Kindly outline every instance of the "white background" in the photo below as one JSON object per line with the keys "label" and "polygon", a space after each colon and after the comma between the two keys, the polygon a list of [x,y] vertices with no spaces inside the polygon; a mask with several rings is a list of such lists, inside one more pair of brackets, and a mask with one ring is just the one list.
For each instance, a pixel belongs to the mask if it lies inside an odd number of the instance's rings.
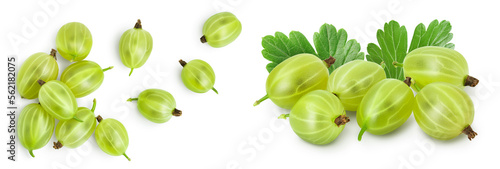
{"label": "white background", "polygon": [[[122,156],[109,156],[99,149],[93,136],[81,148],[53,150],[52,145],[55,135],[47,146],[34,151],[36,158],[32,158],[21,145],[17,144],[17,162],[6,161],[7,123],[6,115],[2,115],[2,153],[1,168],[130,168],[149,167],[178,168],[405,168],[499,168],[500,136],[498,130],[500,77],[498,53],[499,4],[495,1],[425,1],[403,0],[363,1],[276,1],[262,0],[134,1],[71,1],[42,0],[38,1],[3,1],[0,7],[1,25],[2,80],[6,79],[5,56],[16,55],[21,62],[35,52],[48,52],[54,47],[57,30],[66,23],[76,21],[84,23],[91,31],[94,41],[90,55],[86,59],[95,61],[103,67],[116,66],[112,70],[105,72],[105,80],[101,87],[89,96],[77,100],[80,107],[91,107],[92,98],[97,98],[96,115],[118,119],[126,126],[131,141],[126,152],[133,161],[128,161]],[[465,56],[469,64],[470,74],[481,80],[477,88],[465,88],[474,101],[476,113],[472,127],[479,135],[471,142],[462,134],[454,140],[439,141],[428,136],[419,128],[412,115],[400,129],[383,136],[374,136],[366,132],[361,143],[356,140],[360,129],[356,123],[354,112],[347,115],[352,119],[338,138],[329,145],[321,146],[313,145],[303,141],[294,134],[286,120],[275,120],[279,114],[289,112],[276,106],[269,100],[256,107],[252,106],[253,102],[265,94],[265,81],[268,74],[265,67],[268,62],[261,55],[261,38],[278,30],[287,34],[292,30],[300,31],[312,42],[313,35],[324,22],[346,29],[350,38],[355,38],[361,43],[364,53],[369,42],[376,42],[375,33],[386,22],[393,19],[407,27],[410,40],[417,23],[429,24],[434,19],[449,20],[453,27],[455,48]],[[133,27],[138,18],[142,20],[143,28],[152,34],[154,41],[153,53],[143,67],[135,70],[130,78],[129,71],[120,61],[118,53],[118,44],[121,33]],[[146,88],[162,88],[173,94],[183,115],[163,124],[155,124],[142,117],[136,108],[136,103],[126,102],[127,98],[135,97]],[[206,19],[219,11],[231,11],[239,18],[243,26],[242,34],[230,45],[217,49],[199,42],[202,26]],[[184,87],[180,78],[179,60],[203,59],[212,65],[217,77],[215,86],[221,94],[210,92],[202,94],[193,93]],[[61,73],[69,63],[58,55],[58,61]],[[8,36],[18,36],[24,40],[18,45],[9,40]],[[47,11],[39,3],[54,3],[57,7]],[[23,26],[35,23],[33,32],[23,32]],[[19,109],[37,100],[20,100]],[[6,103],[5,88],[2,93],[2,103]]]}

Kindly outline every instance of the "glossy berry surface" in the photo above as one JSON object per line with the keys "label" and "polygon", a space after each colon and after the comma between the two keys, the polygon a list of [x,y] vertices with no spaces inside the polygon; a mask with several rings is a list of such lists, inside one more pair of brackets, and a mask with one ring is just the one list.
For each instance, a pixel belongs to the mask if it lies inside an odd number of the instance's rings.
{"label": "glossy berry surface", "polygon": [[41,87],[37,81],[39,80],[48,81],[57,79],[59,69],[58,65],[56,61],[56,51],[52,49],[51,54],[44,53],[42,52],[33,54],[25,60],[20,68],[18,73],[18,77],[16,82],[19,93],[21,97],[28,99],[33,99],[38,98],[38,94]]}
{"label": "glossy berry surface", "polygon": [[304,95],[292,108],[289,116],[290,120],[290,124],[293,130],[299,137],[308,142],[314,144],[327,144],[335,140],[340,133],[341,133],[349,119],[345,116],[346,114],[342,105],[338,98],[329,92],[322,90],[316,90]]}
{"label": "glossy berry surface", "polygon": [[[266,81],[266,89],[267,97],[271,99],[277,106],[287,109],[291,109],[302,96],[314,90],[326,89],[328,78],[328,70],[324,62],[314,55],[310,54],[298,54],[282,62],[271,71]],[[262,99],[256,102],[257,105]]]}
{"label": "glossy berry surface", "polygon": [[476,133],[472,130],[471,125],[474,118],[474,106],[471,99],[467,93],[458,86],[442,82],[436,82],[428,85],[421,90],[416,96],[416,103],[413,110],[415,118],[421,129],[431,137],[441,140],[449,140],[454,138],[463,133],[468,135],[469,140],[475,137]]}
{"label": "glossy berry surface", "polygon": [[55,135],[58,141],[59,142],[54,142],[54,148],[57,149],[61,148],[62,146],[70,148],[76,148],[80,146],[88,140],[94,132],[97,124],[94,113],[96,102],[94,98],[92,110],[85,107],[79,107],[75,115],[77,118],[82,120],[82,122],[72,119],[64,121],[59,122],[56,127]]}
{"label": "glossy berry surface", "polygon": [[393,131],[405,123],[411,114],[415,102],[414,95],[410,87],[402,81],[395,79],[384,79],[371,87],[363,98],[356,113],[357,122],[362,131],[359,134],[358,140],[361,140],[361,137],[365,131],[377,135],[382,135]]}
{"label": "glossy berry surface", "polygon": [[102,83],[104,79],[104,71],[111,69],[112,67],[107,68],[103,69],[96,63],[92,61],[85,60],[83,61],[77,62],[69,66],[62,72],[60,80],[65,83],[70,89],[72,91],[76,98],[80,98],[88,95],[98,89]]}
{"label": "glossy berry surface", "polygon": [[122,62],[126,67],[131,68],[129,75],[130,76],[135,68],[138,68],[144,65],[148,59],[152,51],[153,47],[153,40],[151,35],[147,30],[142,29],[142,25],[140,20],[138,20],[134,27],[130,29],[123,33],[120,39],[119,46],[119,50],[120,58]]}
{"label": "glossy berry surface", "polygon": [[236,17],[234,14],[227,12],[222,12],[214,15],[209,18],[205,23],[202,30],[203,36],[201,39],[201,43],[207,43],[211,46],[217,48],[224,47],[232,42],[238,37],[242,30],[242,26],[240,21]]}
{"label": "glossy berry surface", "polygon": [[49,141],[51,139],[55,124],[55,119],[45,112],[41,105],[37,103],[33,103],[24,107],[20,114],[18,121],[17,132],[19,140],[22,146],[26,148],[29,152],[32,157],[34,157],[33,150],[39,149],[45,146]]}
{"label": "glossy berry surface", "polygon": [[170,120],[174,116],[180,116],[182,112],[176,108],[176,102],[173,96],[168,92],[164,90],[158,89],[147,89],[139,94],[138,98],[131,98],[127,101],[137,100],[137,106],[140,113],[147,119],[153,122],[158,123],[164,123]]}
{"label": "glossy berry surface", "polygon": [[334,70],[330,75],[328,79],[327,91],[331,92],[337,96],[340,100],[344,106],[345,110],[352,111],[356,111],[363,97],[370,88],[377,83],[382,80],[386,78],[385,72],[381,66],[372,62],[361,60],[355,60],[347,63]]}
{"label": "glossy berry surface", "polygon": [[67,85],[60,81],[56,80],[52,80],[47,82],[41,82],[42,86],[39,93],[39,99],[40,103],[45,111],[53,117],[57,119],[62,121],[69,120],[74,118],[78,121],[82,121],[75,116],[78,107],[77,106],[76,98]]}
{"label": "glossy berry surface", "polygon": [[86,58],[89,54],[91,50],[93,41],[92,36],[89,29],[83,24],[78,22],[71,22],[62,26],[57,33],[56,42],[57,49],[61,56],[66,59],[72,62],[80,61]]}
{"label": "glossy berry surface", "polygon": [[415,80],[415,84],[420,88],[424,88],[425,86],[434,82],[446,82],[463,88],[465,85],[474,86],[478,84],[478,80],[472,77],[468,76],[469,72],[467,62],[463,56],[458,52],[452,49],[441,47],[428,46],[426,47],[422,47],[414,50],[407,55],[403,63],[403,69],[406,77],[410,77]]}
{"label": "glossy berry surface", "polygon": [[213,87],[215,83],[215,74],[211,66],[206,62],[202,60],[196,59],[190,61],[187,63],[182,60],[179,61],[183,67],[181,74],[182,81],[187,88],[192,91],[198,93],[205,93],[210,90],[213,90],[216,94],[218,91]]}
{"label": "glossy berry surface", "polygon": [[97,143],[101,150],[110,155],[115,156],[119,156],[124,155],[130,162],[130,158],[125,154],[126,149],[128,148],[129,140],[127,131],[123,124],[117,120],[111,118],[103,119],[98,115],[97,119],[99,123],[95,131],[95,138]]}

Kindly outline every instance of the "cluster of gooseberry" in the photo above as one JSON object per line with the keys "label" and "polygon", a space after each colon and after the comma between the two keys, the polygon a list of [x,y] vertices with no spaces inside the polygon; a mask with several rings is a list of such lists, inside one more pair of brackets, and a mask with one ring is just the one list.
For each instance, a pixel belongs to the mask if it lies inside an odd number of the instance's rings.
{"label": "cluster of gooseberry", "polygon": [[[476,86],[479,81],[475,78],[468,75],[468,66],[464,57],[456,51],[450,48],[426,46],[414,50],[407,55],[403,63],[392,63],[396,66],[403,67],[404,73],[407,78],[403,81],[395,79],[387,78],[382,66],[373,62],[358,60],[351,61],[337,68],[329,76],[327,68],[332,65],[335,59],[331,58],[324,61],[311,54],[299,54],[289,58],[281,63],[269,73],[266,83],[266,96],[255,102],[254,106],[269,98],[278,106],[287,109],[291,109],[290,114],[283,114],[279,118],[289,118],[292,129],[301,139],[314,144],[326,144],[332,142],[341,133],[346,123],[350,121],[345,111],[356,111],[356,120],[360,128],[358,139],[359,141],[365,131],[375,135],[382,135],[392,132],[406,122],[413,111],[416,120],[421,129],[431,137],[442,140],[448,140],[456,137],[462,133],[467,134],[469,141],[478,134],[471,129],[474,113],[474,107],[471,99],[464,90],[464,86]],[[415,97],[412,88],[417,92]]]}
{"label": "cluster of gooseberry", "polygon": [[[76,98],[82,98],[96,91],[104,81],[104,72],[114,67],[102,68],[95,62],[84,59],[89,55],[92,45],[92,36],[89,30],[83,23],[72,22],[66,24],[59,29],[56,39],[57,50],[61,56],[72,63],[62,73],[59,80],[57,80],[59,69],[55,48],[49,54],[43,53],[37,53],[32,55],[24,61],[19,71],[19,76],[17,80],[18,90],[21,97],[27,99],[38,99],[39,103],[33,103],[24,107],[20,114],[19,120],[18,135],[21,145],[27,149],[32,157],[36,157],[32,151],[43,147],[50,141],[55,127],[55,134],[57,140],[52,148],[59,149],[63,147],[74,148],[81,146],[95,133],[95,139],[101,150],[110,155],[117,156],[123,155],[130,161],[125,152],[128,147],[129,141],[127,131],[123,124],[117,120],[110,118],[103,119],[100,115],[95,116],[96,100],[94,98],[92,108],[78,107]],[[145,64],[152,52],[153,42],[151,34],[147,31],[142,29],[142,24],[139,19],[134,27],[124,32],[119,41],[119,53],[122,63],[130,69],[129,77],[135,68],[139,68]],[[156,123],[165,123],[173,116],[179,116],[183,113],[176,108],[175,98],[167,91],[160,89],[146,89],[138,97],[128,99],[128,101],[137,101],[137,107],[140,113],[147,119]],[[223,12],[214,15],[208,19],[203,28],[201,41],[213,47],[223,47],[235,40],[241,32],[241,23],[232,13]],[[181,78],[186,87],[193,92],[202,93],[212,90],[218,93],[214,87],[215,77],[213,69],[207,62],[197,59],[187,63],[182,60],[179,61],[183,67]],[[59,120],[56,127],[55,119]]]}

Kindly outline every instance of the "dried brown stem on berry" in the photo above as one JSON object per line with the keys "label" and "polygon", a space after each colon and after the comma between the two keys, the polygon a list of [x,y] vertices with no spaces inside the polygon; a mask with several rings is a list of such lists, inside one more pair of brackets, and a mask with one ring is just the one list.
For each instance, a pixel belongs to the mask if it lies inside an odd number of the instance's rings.
{"label": "dried brown stem on berry", "polygon": [[340,115],[340,116],[336,118],[334,122],[337,126],[344,125],[348,122],[350,121],[349,117],[348,117],[344,115]]}
{"label": "dried brown stem on berry", "polygon": [[479,82],[480,81],[476,78],[468,75],[465,81],[464,85],[466,86],[475,87]]}
{"label": "dried brown stem on berry", "polygon": [[336,59],[331,56],[330,57],[324,60],[327,64],[327,68],[330,68],[332,64],[333,65],[335,63]]}
{"label": "dried brown stem on berry", "polygon": [[62,142],[61,144],[58,140],[57,142],[53,142],[54,146],[52,147],[55,149],[59,149],[63,147]]}
{"label": "dried brown stem on berry", "polygon": [[142,29],[142,26],[141,21],[142,20],[138,19],[134,27],[136,29]]}
{"label": "dried brown stem on berry", "polygon": [[175,108],[172,112],[172,115],[175,116],[181,116],[182,115],[182,111],[178,109]]}
{"label": "dried brown stem on berry", "polygon": [[180,58],[179,63],[182,64],[180,65],[184,67],[187,63],[181,59]]}
{"label": "dried brown stem on berry", "polygon": [[469,140],[471,141],[477,134],[474,130],[473,132],[473,130],[470,125],[468,126],[461,132],[467,135]]}
{"label": "dried brown stem on berry", "polygon": [[99,114],[96,118],[96,120],[100,123],[103,119]]}

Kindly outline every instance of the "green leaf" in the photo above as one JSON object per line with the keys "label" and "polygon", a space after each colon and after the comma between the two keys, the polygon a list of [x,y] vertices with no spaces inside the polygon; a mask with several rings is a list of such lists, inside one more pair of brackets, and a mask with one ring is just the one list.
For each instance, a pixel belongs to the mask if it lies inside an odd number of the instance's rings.
{"label": "green leaf", "polygon": [[361,48],[359,43],[353,39],[347,41],[347,32],[343,29],[337,30],[332,24],[325,24],[321,26],[319,32],[314,32],[314,43],[320,59],[324,60],[330,57],[330,56],[335,57],[336,61],[333,66],[329,68],[330,72],[344,64],[350,61],[358,59],[360,60],[364,60],[364,53],[360,52]]}
{"label": "green leaf", "polygon": [[301,33],[297,31],[291,31],[289,35],[290,39],[284,34],[280,32],[276,32],[274,37],[270,35],[263,37],[262,44],[263,48],[262,53],[263,57],[272,62],[265,67],[269,72],[280,63],[288,58],[297,54],[304,53],[308,53],[316,55],[314,49],[305,36]]}
{"label": "green leaf", "polygon": [[430,23],[428,28],[426,29],[425,25],[421,23],[415,29],[414,34],[409,49],[407,49],[407,35],[406,28],[395,21],[391,21],[384,25],[384,30],[377,30],[377,40],[380,47],[373,43],[368,44],[367,51],[368,52],[367,59],[368,60],[379,64],[383,62],[385,65],[384,69],[388,78],[392,78],[404,80],[403,68],[395,68],[392,64],[394,61],[402,63],[407,54],[413,50],[425,46],[439,46],[453,49],[455,46],[451,41],[453,37],[453,33],[450,33],[452,28],[450,22],[444,20],[440,22],[435,20]]}
{"label": "green leaf", "polygon": [[437,20],[435,20],[430,23],[428,28],[426,29],[424,24],[420,23],[415,29],[411,43],[408,53],[420,47],[427,46],[438,46],[450,48],[454,49],[454,44],[448,43],[453,39],[453,34],[449,32],[451,32],[452,27],[449,21],[444,20],[440,22]]}
{"label": "green leaf", "polygon": [[377,39],[380,47],[375,44],[370,43],[367,48],[368,55],[366,56],[368,61],[371,61],[380,64],[383,62],[385,65],[384,69],[387,77],[402,80],[404,80],[404,76],[403,69],[399,67],[394,67],[392,64],[394,61],[402,63],[407,53],[408,46],[407,45],[407,32],[405,26],[400,26],[398,22],[394,21],[390,21],[384,25],[384,30],[377,30]]}

